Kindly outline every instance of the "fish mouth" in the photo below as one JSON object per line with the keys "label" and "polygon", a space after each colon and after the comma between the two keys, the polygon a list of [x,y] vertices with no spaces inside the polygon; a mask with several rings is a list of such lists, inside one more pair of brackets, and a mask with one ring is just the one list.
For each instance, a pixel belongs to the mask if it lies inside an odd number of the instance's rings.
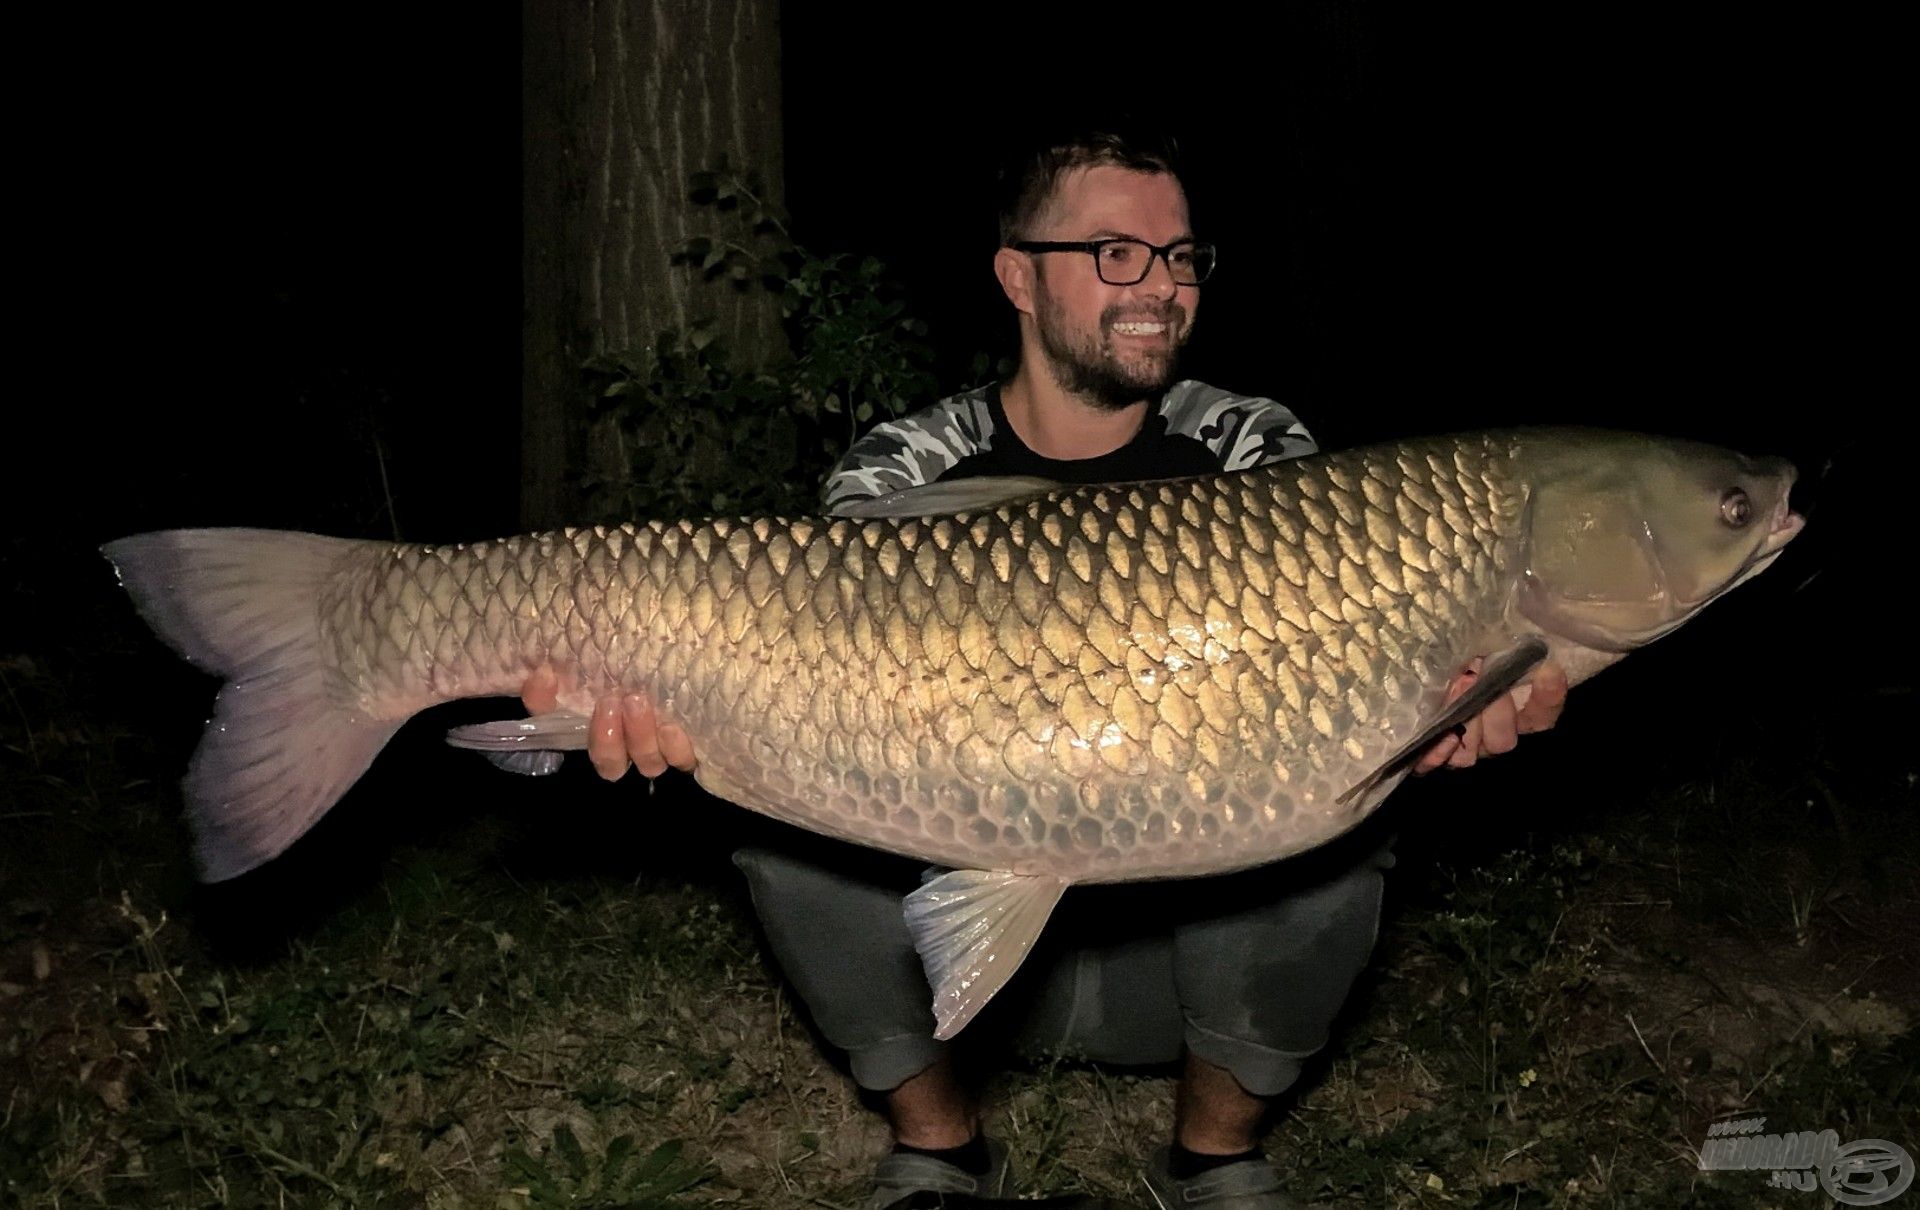
{"label": "fish mouth", "polygon": [[1772,526],[1762,547],[1756,557],[1770,558],[1784,548],[1786,544],[1799,534],[1806,524],[1806,515],[1792,511],[1787,493],[1783,493],[1776,510]]}

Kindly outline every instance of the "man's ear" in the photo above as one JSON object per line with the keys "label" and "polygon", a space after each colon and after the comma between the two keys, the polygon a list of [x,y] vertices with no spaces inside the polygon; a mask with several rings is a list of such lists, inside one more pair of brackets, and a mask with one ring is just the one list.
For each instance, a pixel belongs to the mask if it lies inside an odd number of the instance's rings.
{"label": "man's ear", "polygon": [[1005,294],[1016,310],[1029,315],[1034,313],[1032,282],[1034,265],[1031,255],[1003,246],[995,253],[994,270]]}

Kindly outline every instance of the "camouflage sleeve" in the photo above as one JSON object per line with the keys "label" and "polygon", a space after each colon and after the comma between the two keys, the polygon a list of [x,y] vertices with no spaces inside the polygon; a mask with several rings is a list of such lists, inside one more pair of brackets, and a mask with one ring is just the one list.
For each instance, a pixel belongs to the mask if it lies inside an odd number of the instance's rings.
{"label": "camouflage sleeve", "polygon": [[1317,452],[1317,444],[1303,424],[1283,405],[1268,398],[1241,396],[1190,380],[1179,383],[1170,389],[1163,408],[1169,432],[1187,435],[1206,444],[1220,460],[1222,469],[1232,471]]}
{"label": "camouflage sleeve", "polygon": [[950,397],[898,420],[883,422],[855,441],[830,474],[821,493],[825,509],[829,514],[851,501],[875,498],[900,490],[932,483],[960,460],[989,446],[993,428],[985,397],[986,387]]}

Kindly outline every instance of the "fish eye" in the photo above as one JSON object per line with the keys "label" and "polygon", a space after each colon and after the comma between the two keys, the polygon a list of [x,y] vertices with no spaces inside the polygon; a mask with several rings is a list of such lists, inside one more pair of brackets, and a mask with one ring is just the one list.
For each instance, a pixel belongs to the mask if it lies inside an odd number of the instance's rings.
{"label": "fish eye", "polygon": [[1737,488],[1731,488],[1722,496],[1720,507],[1721,515],[1724,522],[1735,529],[1743,528],[1751,522],[1753,514],[1753,506],[1750,498],[1744,490]]}

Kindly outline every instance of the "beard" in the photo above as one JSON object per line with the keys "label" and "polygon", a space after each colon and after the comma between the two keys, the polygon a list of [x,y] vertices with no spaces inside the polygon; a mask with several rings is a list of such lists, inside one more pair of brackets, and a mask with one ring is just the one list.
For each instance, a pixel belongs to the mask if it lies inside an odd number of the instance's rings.
{"label": "beard", "polygon": [[[1104,310],[1093,333],[1076,333],[1062,309],[1047,298],[1036,313],[1037,333],[1055,381],[1063,391],[1102,411],[1119,411],[1143,399],[1163,393],[1174,382],[1180,350],[1190,333],[1185,309],[1172,303],[1157,311],[1143,312],[1115,306]],[[1178,335],[1163,355],[1145,354],[1130,364],[1120,358],[1105,337],[1112,323],[1131,320],[1166,323]]]}

